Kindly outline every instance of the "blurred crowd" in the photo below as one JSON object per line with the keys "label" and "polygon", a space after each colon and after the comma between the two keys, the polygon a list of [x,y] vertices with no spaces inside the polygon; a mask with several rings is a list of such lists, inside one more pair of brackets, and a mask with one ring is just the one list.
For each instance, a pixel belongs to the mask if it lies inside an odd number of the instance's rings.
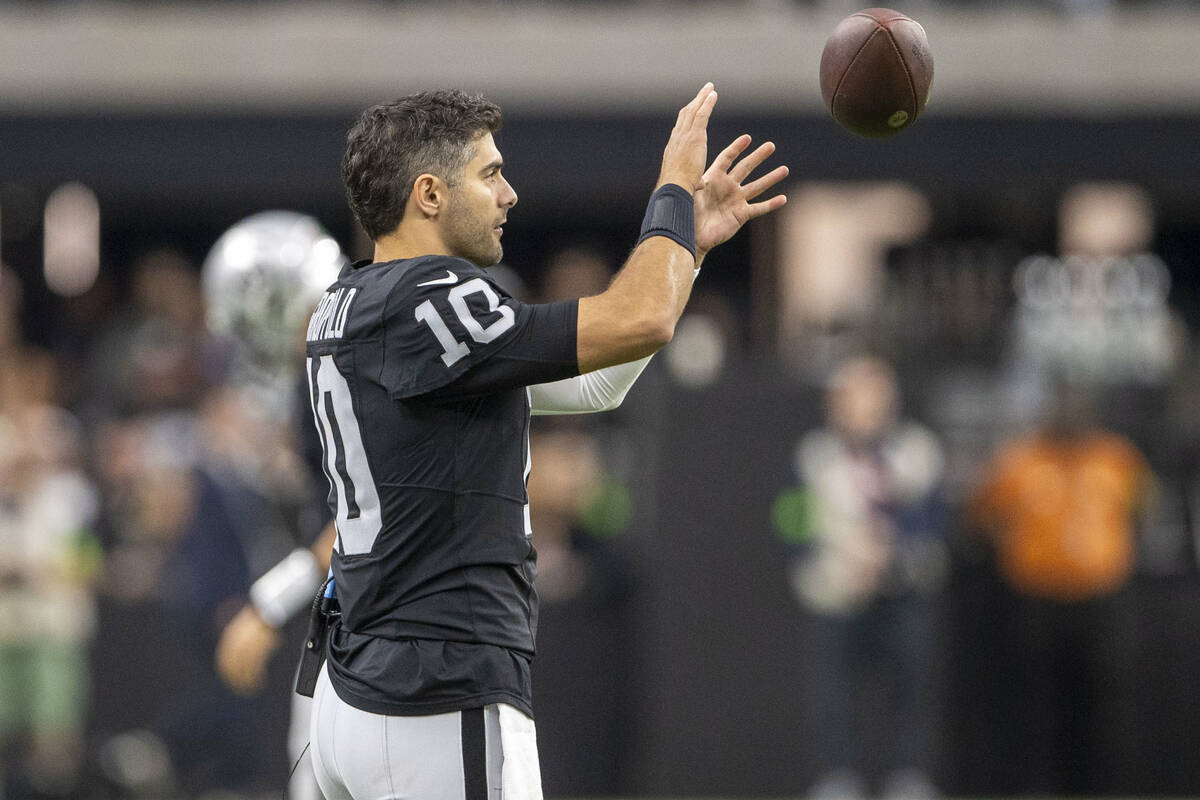
{"label": "blurred crowd", "polygon": [[[29,557],[11,560],[5,581],[14,669],[2,671],[9,725],[4,759],[13,796],[56,795],[79,788],[82,777],[94,786],[102,766],[113,783],[147,787],[203,785],[205,772],[223,776],[249,772],[254,734],[248,709],[219,684],[209,665],[219,630],[242,603],[251,578],[271,565],[295,534],[299,509],[312,502],[313,490],[295,452],[286,414],[224,381],[229,349],[206,330],[197,269],[176,252],[154,251],[134,265],[129,300],[91,338],[85,357],[75,362],[25,344],[17,325],[20,291],[11,272],[5,272],[3,395],[3,536],[8,553],[27,552]],[[151,709],[105,709],[104,696],[126,680],[169,685],[170,700]],[[146,730],[141,738],[84,743],[88,712]],[[167,680],[137,673],[145,650],[168,652],[187,680]],[[98,646],[107,634],[121,639],[125,653]],[[93,649],[110,670],[88,669],[87,656]],[[181,776],[169,773],[172,761],[187,767]]]}
{"label": "blurred crowd", "polygon": [[[971,645],[947,635],[944,599],[958,562],[985,563],[997,580],[997,604],[979,624],[997,638],[995,670],[1009,686],[1005,744],[1023,767],[1021,784],[995,789],[1033,795],[1102,793],[1120,784],[1120,732],[1131,714],[1122,691],[1136,662],[1121,599],[1140,567],[1164,573],[1194,572],[1193,534],[1165,534],[1171,468],[1187,460],[1154,438],[1139,405],[1112,406],[1124,385],[1149,394],[1185,380],[1187,333],[1170,311],[1168,268],[1152,254],[1152,208],[1136,187],[1084,187],[1063,199],[1058,253],[997,263],[1013,280],[1012,296],[983,280],[947,305],[952,290],[910,292],[914,272],[937,267],[920,243],[893,253],[881,309],[826,309],[779,326],[797,333],[775,375],[819,389],[824,402],[796,418],[791,479],[779,483],[769,529],[739,535],[782,541],[775,580],[788,583],[804,641],[808,719],[797,721],[796,739],[817,753],[804,790],[819,798],[929,798],[939,795],[950,742],[939,728],[946,694],[946,662]],[[209,329],[199,266],[172,249],[154,249],[135,260],[118,302],[77,301],[69,313],[93,320],[47,350],[28,342],[21,328],[23,289],[12,269],[0,268],[0,695],[0,766],[7,797],[196,797],[221,790],[255,796],[277,790],[287,769],[278,737],[295,651],[282,647],[265,694],[251,698],[223,684],[212,657],[221,631],[245,603],[250,582],[324,525],[324,489],[301,440],[308,424],[301,392],[238,379],[234,345]],[[638,652],[629,642],[639,587],[654,576],[638,565],[639,483],[653,480],[646,460],[654,434],[623,409],[603,419],[536,419],[529,486],[543,610],[536,672],[545,783],[549,795],[612,795],[632,789],[623,779],[633,743],[625,712],[633,704]],[[741,308],[701,282],[673,343],[643,380],[652,397],[701,392],[727,378],[731,356],[743,355]],[[515,295],[548,301],[602,291],[617,265],[606,253],[573,246],[552,252],[533,289],[503,265],[497,273]],[[936,358],[974,365],[986,376],[965,388],[929,380]],[[1004,339],[991,363],[971,362],[967,334]],[[981,295],[995,306],[972,315]]]}
{"label": "blurred crowd", "polygon": [[[264,718],[287,704],[281,685],[264,704],[224,683],[213,661],[220,633],[245,603],[250,583],[300,543],[307,543],[327,519],[320,471],[305,448],[308,421],[300,369],[286,381],[247,379],[237,356],[239,344],[209,330],[200,268],[174,249],[155,249],[138,258],[130,270],[127,296],[76,349],[65,345],[56,353],[27,343],[20,326],[22,289],[13,269],[0,269],[0,536],[6,556],[0,582],[0,784],[6,797],[196,797],[212,791],[269,792],[279,782],[286,758],[263,744]],[[593,428],[561,419],[539,425],[534,447],[542,467],[532,481],[548,639],[578,636],[553,622],[560,606],[605,625],[628,593],[629,570],[612,545],[630,520],[628,490],[602,465],[606,455],[622,448],[620,435],[601,441]],[[612,275],[609,263],[588,250],[560,252],[539,296],[555,299],[599,292]],[[611,778],[620,744],[620,719],[614,710],[607,727],[592,731],[589,772],[600,783]],[[608,686],[588,680],[584,697],[568,691],[563,699],[575,703],[620,689],[621,672],[613,669]],[[532,296],[515,273],[500,266],[500,278],[517,292]],[[286,648],[275,667],[286,673],[296,652]],[[603,642],[589,627],[584,648]]]}

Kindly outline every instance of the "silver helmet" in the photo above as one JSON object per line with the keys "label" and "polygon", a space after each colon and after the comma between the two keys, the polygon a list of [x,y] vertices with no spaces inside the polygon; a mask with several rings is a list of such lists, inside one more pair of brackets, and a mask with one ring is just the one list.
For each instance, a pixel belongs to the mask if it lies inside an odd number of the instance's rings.
{"label": "silver helmet", "polygon": [[202,276],[209,328],[216,334],[232,340],[251,371],[278,374],[294,370],[299,350],[299,337],[323,291],[335,281],[346,260],[338,244],[313,217],[289,211],[266,211],[250,216],[231,227],[217,241],[204,262]]}

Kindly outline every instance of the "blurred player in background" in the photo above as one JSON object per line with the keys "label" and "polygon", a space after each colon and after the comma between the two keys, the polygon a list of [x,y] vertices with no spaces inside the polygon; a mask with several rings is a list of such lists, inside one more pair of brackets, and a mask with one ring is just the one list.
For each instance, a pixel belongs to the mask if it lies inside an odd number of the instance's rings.
{"label": "blurred player in background", "polygon": [[314,413],[321,432],[338,534],[332,563],[341,615],[332,622],[326,665],[315,685],[312,748],[314,770],[329,800],[359,800],[401,794],[429,800],[494,797],[534,800],[542,795],[532,710],[530,667],[536,632],[535,560],[525,482],[529,472],[529,414],[599,411],[616,406],[654,351],[669,342],[704,254],[736,233],[745,222],[782,206],[785,198],[749,202],[787,175],[783,166],[742,185],[775,148],[765,143],[735,165],[751,140],[743,135],[722,151],[707,173],[707,123],[717,96],[710,83],[678,114],[636,248],[609,287],[597,296],[531,306],[511,298],[484,269],[500,262],[502,227],[517,200],[493,137],[501,123],[500,108],[481,97],[452,92],[425,92],[365,110],[350,131],[342,169],[351,207],[375,246],[374,262],[352,264],[329,289],[308,327],[308,361]]}
{"label": "blurred player in background", "polygon": [[[285,426],[312,473],[314,487],[325,480],[320,468],[320,444],[308,419],[307,389],[303,371],[303,328],[324,288],[335,279],[345,260],[338,245],[313,218],[283,210],[256,214],[235,225],[216,242],[202,269],[210,328],[227,339],[236,350],[231,383],[251,396]],[[327,568],[332,547],[331,528],[323,502],[302,514],[297,526],[312,539],[312,531],[320,531],[311,544],[298,547],[253,583],[248,601],[224,629],[217,647],[216,660],[219,673],[229,686],[241,694],[252,694],[262,687],[270,658],[279,645],[282,627],[300,608],[307,608]],[[307,756],[301,755],[308,740],[309,699],[293,693],[289,747],[290,763],[297,764],[288,790],[292,800],[313,800],[320,797]]]}

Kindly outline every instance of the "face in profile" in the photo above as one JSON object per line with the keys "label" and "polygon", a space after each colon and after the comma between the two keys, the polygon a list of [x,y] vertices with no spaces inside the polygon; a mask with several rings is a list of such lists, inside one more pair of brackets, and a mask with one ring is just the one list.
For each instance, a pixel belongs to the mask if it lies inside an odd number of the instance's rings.
{"label": "face in profile", "polygon": [[501,238],[508,211],[517,203],[517,195],[502,175],[503,160],[491,133],[486,133],[474,142],[474,155],[463,169],[458,181],[450,187],[447,212],[443,222],[443,238],[451,254],[468,260],[482,267],[492,266],[501,260],[503,253]]}

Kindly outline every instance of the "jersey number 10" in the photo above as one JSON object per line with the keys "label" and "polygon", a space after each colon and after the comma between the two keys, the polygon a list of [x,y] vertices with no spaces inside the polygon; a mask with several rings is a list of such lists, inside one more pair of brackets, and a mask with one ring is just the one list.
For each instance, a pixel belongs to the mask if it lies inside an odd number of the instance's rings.
{"label": "jersey number 10", "polygon": [[[452,288],[447,295],[450,305],[460,323],[475,342],[481,344],[489,343],[515,325],[515,314],[512,308],[501,305],[499,295],[481,278],[475,278]],[[456,340],[431,300],[426,300],[415,308],[414,314],[417,320],[426,324],[430,329],[443,349],[441,358],[448,368],[470,352],[468,345]],[[468,296],[476,293],[483,294],[488,304],[488,313],[499,313],[500,317],[485,327],[472,314],[466,300]]]}
{"label": "jersey number 10", "polygon": [[363,443],[348,384],[336,366],[332,355],[323,355],[318,358],[307,358],[310,395],[315,419],[323,448],[323,467],[331,485],[331,499],[335,508],[335,518],[342,555],[369,554],[381,529],[380,502]]}

